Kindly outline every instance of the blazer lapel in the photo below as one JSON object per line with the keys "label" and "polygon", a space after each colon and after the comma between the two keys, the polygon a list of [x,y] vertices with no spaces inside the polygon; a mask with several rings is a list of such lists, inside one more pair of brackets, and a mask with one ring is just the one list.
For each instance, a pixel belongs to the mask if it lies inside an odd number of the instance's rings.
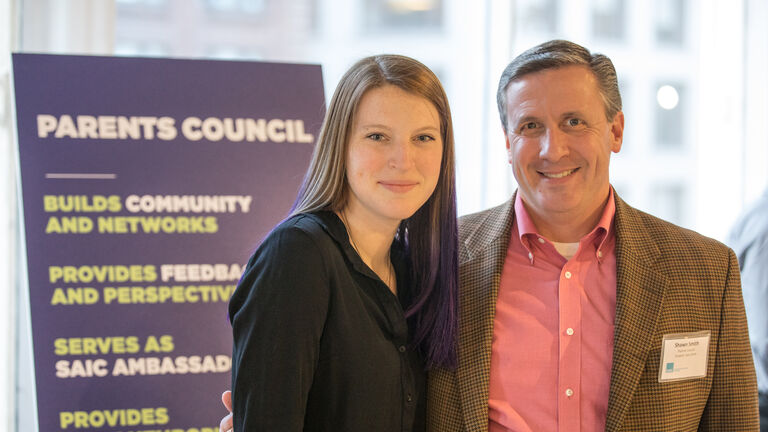
{"label": "blazer lapel", "polygon": [[647,357],[655,330],[659,313],[662,308],[667,279],[664,275],[653,270],[659,251],[654,240],[650,237],[637,214],[637,210],[630,207],[616,195],[616,213],[614,223],[616,238],[617,288],[613,359],[606,425],[606,431],[616,431],[620,429],[646,364]]}
{"label": "blazer lapel", "polygon": [[460,326],[458,351],[459,363],[457,374],[463,417],[467,431],[488,431],[488,405],[491,349],[496,302],[501,274],[507,249],[512,224],[515,195],[510,201],[489,211],[483,220],[467,222],[460,230],[462,243],[460,257]]}

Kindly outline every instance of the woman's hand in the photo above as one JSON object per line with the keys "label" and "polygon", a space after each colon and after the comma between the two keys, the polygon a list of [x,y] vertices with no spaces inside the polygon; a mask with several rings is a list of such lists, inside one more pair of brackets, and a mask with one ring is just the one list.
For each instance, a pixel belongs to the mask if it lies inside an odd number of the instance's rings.
{"label": "woman's hand", "polygon": [[221,419],[220,426],[220,432],[229,432],[233,431],[232,405],[231,396],[231,390],[226,390],[228,391],[223,392],[221,398],[222,402],[226,408],[230,413]]}

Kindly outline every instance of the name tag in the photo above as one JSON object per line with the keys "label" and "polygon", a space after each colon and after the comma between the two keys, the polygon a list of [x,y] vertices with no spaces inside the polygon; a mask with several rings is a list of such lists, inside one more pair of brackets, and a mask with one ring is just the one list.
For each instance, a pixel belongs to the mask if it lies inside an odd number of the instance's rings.
{"label": "name tag", "polygon": [[659,382],[664,382],[706,377],[708,350],[711,332],[706,330],[700,332],[672,334],[663,335],[661,351],[661,361],[659,375]]}

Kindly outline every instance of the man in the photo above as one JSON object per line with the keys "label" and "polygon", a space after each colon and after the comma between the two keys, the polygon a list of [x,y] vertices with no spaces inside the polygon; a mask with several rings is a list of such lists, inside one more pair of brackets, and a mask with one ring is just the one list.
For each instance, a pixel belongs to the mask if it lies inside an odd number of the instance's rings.
{"label": "man", "polygon": [[519,185],[518,192],[504,205],[460,219],[460,303],[459,366],[456,371],[434,370],[429,376],[428,423],[433,431],[614,431],[757,430],[755,382],[735,256],[725,246],[629,207],[611,189],[608,178],[610,153],[621,150],[624,122],[615,71],[609,59],[567,41],[550,41],[519,55],[503,72],[497,97],[510,163]]}
{"label": "man", "polygon": [[768,306],[768,188],[758,200],[748,208],[734,225],[727,242],[734,250],[739,261],[746,311],[753,356],[757,377],[759,399],[760,425],[760,431],[768,431],[768,316],[765,311]]}
{"label": "man", "polygon": [[609,185],[609,155],[621,149],[624,121],[614,66],[609,59],[568,41],[549,41],[518,55],[502,74],[497,97],[508,155],[519,189],[505,205],[460,218],[460,322],[457,370],[430,370],[427,401],[428,429],[437,432],[471,431],[757,431],[756,387],[735,255],[723,245],[627,206]]}

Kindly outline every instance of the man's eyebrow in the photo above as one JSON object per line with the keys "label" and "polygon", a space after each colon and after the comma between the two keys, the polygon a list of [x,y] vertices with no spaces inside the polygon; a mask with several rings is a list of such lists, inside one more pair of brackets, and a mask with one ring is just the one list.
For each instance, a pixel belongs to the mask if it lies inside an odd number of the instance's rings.
{"label": "man's eyebrow", "polygon": [[521,124],[533,121],[539,121],[539,117],[532,115],[525,115],[520,117],[512,119],[514,125],[521,125]]}
{"label": "man's eyebrow", "polygon": [[583,113],[580,111],[576,110],[574,111],[570,111],[566,112],[561,115],[561,118],[576,117],[583,117]]}

